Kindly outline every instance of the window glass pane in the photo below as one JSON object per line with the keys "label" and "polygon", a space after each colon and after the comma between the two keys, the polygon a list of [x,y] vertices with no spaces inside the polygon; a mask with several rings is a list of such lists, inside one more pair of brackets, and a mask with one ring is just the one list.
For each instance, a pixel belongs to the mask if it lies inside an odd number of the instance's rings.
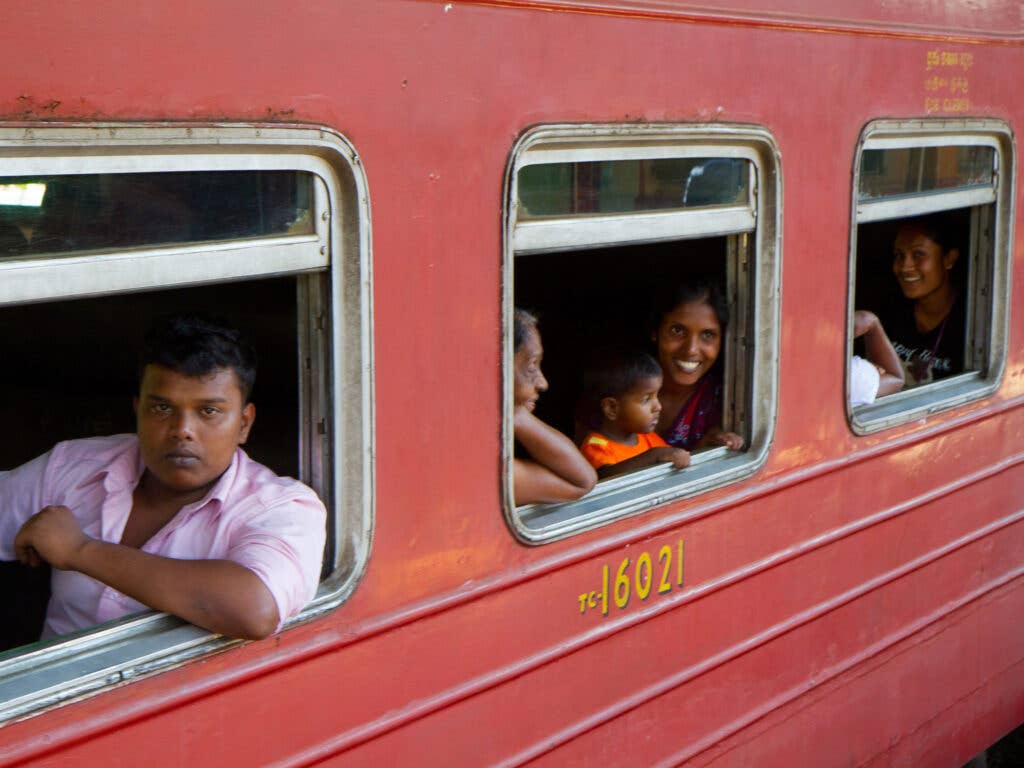
{"label": "window glass pane", "polygon": [[993,184],[994,150],[991,146],[959,146],[952,146],[865,150],[862,155],[859,196],[861,200],[883,197],[989,185]]}
{"label": "window glass pane", "polygon": [[314,230],[311,213],[312,173],[289,171],[235,171],[231,172],[187,172],[73,175],[42,177],[0,177],[0,258],[29,255],[174,244],[289,234],[311,234]]}
{"label": "window glass pane", "polygon": [[603,161],[533,165],[522,168],[518,178],[520,220],[546,216],[560,216],[580,214],[609,214],[743,203],[748,199],[748,160],[727,158],[666,159],[626,161]]}

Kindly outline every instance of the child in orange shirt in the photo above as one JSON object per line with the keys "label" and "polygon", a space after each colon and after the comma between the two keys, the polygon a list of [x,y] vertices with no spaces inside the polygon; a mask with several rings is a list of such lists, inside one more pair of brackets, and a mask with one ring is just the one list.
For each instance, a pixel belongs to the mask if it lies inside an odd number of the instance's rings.
{"label": "child in orange shirt", "polygon": [[670,462],[677,468],[689,466],[690,454],[685,450],[668,446],[655,431],[661,409],[658,394],[662,384],[662,373],[659,363],[648,354],[640,352],[610,356],[586,375],[589,400],[600,415],[600,430],[588,432],[579,449],[602,478],[630,472],[658,463]]}

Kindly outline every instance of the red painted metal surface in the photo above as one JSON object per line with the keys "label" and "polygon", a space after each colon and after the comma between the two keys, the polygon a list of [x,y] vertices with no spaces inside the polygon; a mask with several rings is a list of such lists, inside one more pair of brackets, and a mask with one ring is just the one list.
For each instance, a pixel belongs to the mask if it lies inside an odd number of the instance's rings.
{"label": "red painted metal surface", "polygon": [[[967,18],[957,3],[921,4],[794,4],[785,15],[764,3],[703,4],[700,15],[677,3],[578,4],[397,2],[304,3],[94,2],[73,12],[46,0],[5,7],[0,114],[7,121],[153,120],[310,123],[340,130],[358,149],[372,201],[377,499],[373,547],[365,576],[345,606],[303,627],[9,725],[0,732],[0,764],[7,765],[272,765],[686,764],[695,765],[958,765],[1024,719],[1024,353],[1024,268],[1014,265],[1006,373],[994,397],[866,437],[851,435],[842,407],[852,162],[860,130],[872,118],[925,116],[929,51],[970,51],[970,114],[1022,126],[1020,18],[1015,3],[990,3]],[[767,465],[748,480],[540,548],[515,544],[500,509],[501,227],[503,175],[514,138],[537,122],[718,121],[764,125],[778,141],[783,178],[782,314],[778,421]],[[603,565],[686,540],[686,590],[606,616],[578,611],[578,595],[595,583]]]}

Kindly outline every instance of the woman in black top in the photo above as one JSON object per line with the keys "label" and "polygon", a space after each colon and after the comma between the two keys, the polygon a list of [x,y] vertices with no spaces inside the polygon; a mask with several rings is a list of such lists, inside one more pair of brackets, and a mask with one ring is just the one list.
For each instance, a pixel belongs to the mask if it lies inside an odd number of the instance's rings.
{"label": "woman in black top", "polygon": [[894,243],[893,271],[903,295],[911,302],[900,302],[885,313],[883,323],[905,370],[907,386],[915,386],[961,373],[964,367],[965,325],[965,312],[959,288],[952,281],[952,271],[960,254],[958,248],[954,248],[943,217],[932,215],[905,220],[900,226]]}

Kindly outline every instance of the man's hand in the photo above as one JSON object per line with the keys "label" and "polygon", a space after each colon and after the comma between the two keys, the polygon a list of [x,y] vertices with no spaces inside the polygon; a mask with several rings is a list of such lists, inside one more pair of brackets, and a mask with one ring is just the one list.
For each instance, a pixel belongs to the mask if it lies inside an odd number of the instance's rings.
{"label": "man's hand", "polygon": [[15,556],[23,563],[35,567],[48,563],[55,568],[62,570],[73,570],[76,557],[90,539],[83,532],[69,509],[64,506],[48,506],[26,521],[17,534],[14,541]]}

